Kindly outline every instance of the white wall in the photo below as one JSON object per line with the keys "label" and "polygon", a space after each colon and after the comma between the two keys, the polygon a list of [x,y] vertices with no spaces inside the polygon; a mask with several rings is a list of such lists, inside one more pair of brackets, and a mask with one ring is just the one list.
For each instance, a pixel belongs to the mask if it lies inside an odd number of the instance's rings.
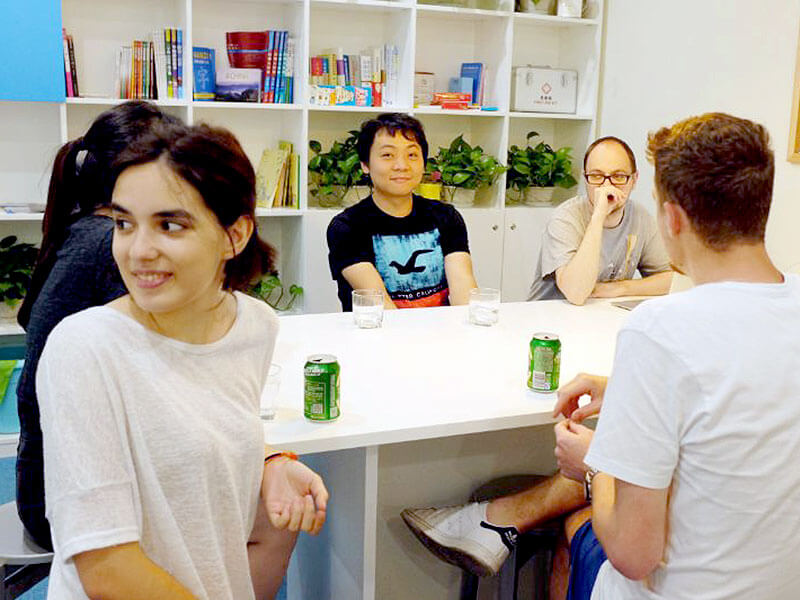
{"label": "white wall", "polygon": [[646,161],[644,151],[647,132],[691,115],[712,111],[723,111],[764,124],[771,134],[776,160],[776,174],[773,204],[767,231],[767,246],[777,264],[784,268],[800,261],[800,244],[797,233],[800,223],[800,165],[787,162],[791,104],[800,19],[800,0],[607,0],[607,24],[605,40],[605,69],[602,86],[599,128],[600,135],[616,135],[630,142],[640,164],[641,177],[636,197],[654,211],[651,196],[653,169]]}

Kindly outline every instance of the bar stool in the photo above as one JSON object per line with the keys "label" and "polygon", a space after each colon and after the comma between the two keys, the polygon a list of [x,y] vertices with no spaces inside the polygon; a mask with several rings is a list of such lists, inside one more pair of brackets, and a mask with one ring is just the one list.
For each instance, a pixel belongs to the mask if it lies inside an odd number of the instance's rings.
{"label": "bar stool", "polygon": [[35,544],[24,531],[24,527],[19,519],[15,502],[10,502],[0,506],[0,600],[11,600],[19,596],[48,575],[53,554]]}
{"label": "bar stool", "polygon": [[[534,580],[534,600],[547,600],[549,591],[549,581],[555,547],[562,528],[558,521],[552,521],[518,536],[516,545],[497,575],[499,587],[498,596],[499,600],[517,600],[520,570],[529,562],[533,561]],[[492,480],[476,489],[470,497],[470,502],[483,502],[522,491],[535,485],[547,477],[538,475],[511,475]],[[461,579],[460,600],[477,600],[478,589],[480,578],[470,572],[463,570]]]}

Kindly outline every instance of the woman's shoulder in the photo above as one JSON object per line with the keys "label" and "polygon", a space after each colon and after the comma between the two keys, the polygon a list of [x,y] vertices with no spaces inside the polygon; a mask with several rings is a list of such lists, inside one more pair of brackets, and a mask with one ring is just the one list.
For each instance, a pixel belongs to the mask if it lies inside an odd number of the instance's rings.
{"label": "woman's shoulder", "polygon": [[74,353],[93,352],[107,346],[125,326],[125,318],[117,311],[107,306],[95,306],[77,312],[62,319],[53,329],[47,338],[46,347],[53,351]]}
{"label": "woman's shoulder", "polygon": [[240,306],[239,317],[248,323],[249,327],[262,334],[264,328],[268,329],[275,333],[277,332],[279,325],[279,319],[275,311],[264,301],[253,297],[241,292],[235,292],[235,296]]}

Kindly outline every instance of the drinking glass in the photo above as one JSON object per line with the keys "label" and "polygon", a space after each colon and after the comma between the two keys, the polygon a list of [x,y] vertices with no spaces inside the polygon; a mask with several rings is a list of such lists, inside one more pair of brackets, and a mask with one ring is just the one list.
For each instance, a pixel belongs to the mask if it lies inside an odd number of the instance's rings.
{"label": "drinking glass", "polygon": [[275,404],[279,391],[281,378],[281,367],[276,364],[271,364],[269,370],[266,382],[262,391],[260,399],[260,415],[263,420],[269,420],[273,419],[276,413]]}
{"label": "drinking glass", "polygon": [[360,328],[376,328],[381,327],[384,309],[384,299],[382,290],[362,289],[358,289],[352,291],[352,306],[355,324]]}
{"label": "drinking glass", "polygon": [[500,299],[500,290],[489,288],[475,288],[470,291],[469,298],[469,322],[473,324],[484,326],[491,326],[498,322],[499,317]]}

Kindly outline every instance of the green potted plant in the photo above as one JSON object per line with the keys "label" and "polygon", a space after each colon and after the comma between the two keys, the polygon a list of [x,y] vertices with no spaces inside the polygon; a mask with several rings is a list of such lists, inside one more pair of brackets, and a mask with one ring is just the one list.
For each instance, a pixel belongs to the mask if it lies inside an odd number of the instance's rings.
{"label": "green potted plant", "polygon": [[[303,287],[293,284],[287,290],[281,281],[277,272],[265,276],[251,285],[247,291],[249,295],[262,300],[276,310],[282,312],[290,311],[296,299],[303,295]],[[288,295],[284,300],[287,293]]]}
{"label": "green potted plant", "polygon": [[505,187],[510,190],[509,197],[531,205],[545,205],[551,203],[554,190],[556,186],[569,189],[578,183],[571,173],[572,168],[571,147],[564,147],[554,150],[550,145],[543,141],[532,147],[530,143],[531,138],[538,136],[538,132],[532,131],[525,136],[528,143],[523,149],[513,144],[508,151],[508,170]]}
{"label": "green potted plant", "polygon": [[315,155],[309,161],[310,184],[309,189],[311,196],[316,199],[320,206],[352,205],[369,195],[368,177],[362,170],[356,147],[359,131],[351,130],[348,137],[342,142],[334,141],[329,151],[323,153],[321,144],[315,140],[310,140],[309,147]]}
{"label": "green potted plant", "polygon": [[476,189],[490,187],[499,175],[503,173],[505,168],[496,158],[485,153],[480,146],[471,146],[463,139],[463,135],[458,135],[447,148],[440,147],[437,156],[428,159],[426,170],[433,178],[437,175],[443,185],[443,200],[461,206],[470,206],[474,204]]}
{"label": "green potted plant", "polygon": [[22,300],[31,282],[31,278],[38,251],[36,247],[27,243],[18,243],[16,236],[8,236],[0,240],[0,318],[14,318]]}
{"label": "green potted plant", "polygon": [[556,0],[516,0],[515,5],[517,12],[538,13],[542,13],[551,15],[555,15]]}

